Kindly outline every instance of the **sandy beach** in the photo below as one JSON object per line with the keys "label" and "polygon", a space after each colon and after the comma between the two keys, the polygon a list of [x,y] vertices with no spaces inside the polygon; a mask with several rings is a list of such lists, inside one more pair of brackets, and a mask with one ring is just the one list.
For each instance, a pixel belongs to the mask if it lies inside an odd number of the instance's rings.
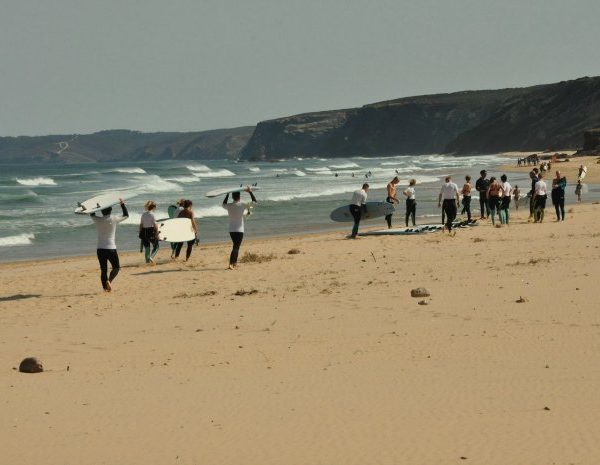
{"label": "sandy beach", "polygon": [[[530,224],[523,206],[510,227],[494,230],[489,223],[459,231],[455,238],[438,233],[407,237],[370,237],[348,242],[339,232],[296,237],[245,241],[242,249],[266,258],[263,262],[244,263],[234,272],[225,270],[229,243],[196,249],[190,264],[168,262],[168,251],[162,250],[158,267],[142,266],[140,254],[123,254],[123,268],[110,295],[100,291],[96,257],[0,265],[1,370],[0,450],[3,464],[299,464],[452,464],[598,463],[600,433],[597,355],[600,345],[597,280],[600,270],[599,204],[569,207],[566,223]],[[22,374],[14,369],[25,356],[39,356],[47,371],[40,374]],[[410,289],[423,286],[431,292],[430,299],[411,298]]]}

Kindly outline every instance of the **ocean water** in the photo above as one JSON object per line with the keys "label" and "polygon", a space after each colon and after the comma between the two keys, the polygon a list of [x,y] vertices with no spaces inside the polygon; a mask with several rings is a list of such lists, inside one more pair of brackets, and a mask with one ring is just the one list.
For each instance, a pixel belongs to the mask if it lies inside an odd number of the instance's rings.
{"label": "ocean water", "polygon": [[[177,199],[184,197],[193,200],[202,243],[229,240],[226,213],[221,207],[222,198],[206,198],[203,193],[217,188],[258,183],[260,189],[256,193],[259,202],[246,222],[247,237],[299,234],[329,229],[348,229],[349,225],[329,221],[329,211],[348,202],[352,192],[367,180],[372,187],[368,200],[385,200],[385,185],[398,173],[403,187],[411,177],[417,180],[417,213],[422,222],[438,218],[437,195],[444,175],[451,174],[460,186],[466,173],[476,179],[478,171],[485,167],[493,176],[493,167],[511,161],[501,156],[454,157],[439,155],[376,158],[359,157],[340,159],[307,159],[299,158],[273,163],[268,162],[194,161],[140,162],[61,165],[0,165],[0,261],[6,261],[67,256],[95,253],[96,232],[89,217],[73,214],[77,203],[107,191],[118,191],[137,194],[128,203],[130,218],[118,228],[117,243],[120,250],[138,250],[137,230],[144,203],[152,199],[158,204],[157,215],[166,217],[167,207]],[[529,185],[525,174],[508,174],[512,184]],[[402,202],[395,215],[395,224],[403,223],[404,207]],[[383,218],[365,224],[385,224]]]}

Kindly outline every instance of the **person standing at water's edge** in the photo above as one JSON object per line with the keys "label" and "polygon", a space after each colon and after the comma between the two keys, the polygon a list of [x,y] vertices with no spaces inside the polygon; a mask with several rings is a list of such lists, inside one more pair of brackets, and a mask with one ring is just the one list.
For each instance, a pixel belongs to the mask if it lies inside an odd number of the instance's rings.
{"label": "person standing at water's edge", "polygon": [[406,196],[406,207],[405,224],[407,228],[409,225],[409,219],[412,218],[412,225],[416,227],[416,205],[415,190],[416,180],[411,178],[408,188],[402,193]]}
{"label": "person standing at water's edge", "polygon": [[535,204],[534,206],[535,191],[535,187],[539,179],[538,176],[538,170],[537,168],[533,168],[533,169],[529,174],[531,180],[530,201],[530,211],[529,220],[530,220],[535,217],[534,216]]}
{"label": "person standing at water's edge", "polygon": [[442,208],[445,214],[446,228],[451,235],[452,233],[452,224],[456,217],[458,207],[460,203],[460,196],[458,187],[452,180],[450,176],[446,176],[445,182],[440,191],[438,198],[438,207]]}
{"label": "person standing at water's edge", "polygon": [[509,212],[511,200],[512,187],[509,182],[506,174],[502,174],[501,178],[501,182],[502,196],[500,204],[500,218],[501,224],[509,224]]}
{"label": "person standing at water's edge", "polygon": [[364,183],[361,189],[354,191],[352,198],[350,206],[349,204],[349,209],[354,221],[352,232],[349,238],[356,239],[358,233],[359,225],[362,215],[362,211],[366,212],[366,204],[368,195],[369,185],[368,183]]}
{"label": "person standing at water's edge", "polygon": [[552,189],[551,194],[552,202],[555,208],[556,216],[556,221],[564,221],[565,217],[565,209],[564,205],[565,201],[565,190],[567,183],[567,178],[561,175],[560,171],[556,171],[556,175],[552,182]]}
{"label": "person standing at water's edge", "polygon": [[546,202],[547,198],[547,186],[543,178],[543,174],[539,172],[538,180],[535,185],[535,189],[533,194],[534,214],[534,223],[542,223],[544,218]]}
{"label": "person standing at water's edge", "polygon": [[[98,239],[97,244],[97,255],[101,271],[101,281],[103,289],[107,292],[112,291],[112,283],[118,274],[120,269],[119,257],[117,251],[115,238],[117,225],[128,218],[128,211],[123,200],[120,198],[120,204],[122,211],[122,216],[111,215],[112,211],[112,206],[101,210],[102,216],[100,217],[93,213],[90,215],[96,226]],[[111,265],[111,270],[110,275],[108,275],[108,261]]]}
{"label": "person standing at water's edge", "polygon": [[472,218],[471,213],[471,194],[472,186],[470,183],[472,176],[466,175],[464,184],[461,192],[462,196],[462,202],[463,208],[461,214],[467,213],[467,221],[471,221]]}
{"label": "person standing at water's edge", "polygon": [[[191,200],[184,200],[183,205],[183,210],[178,213],[178,218],[187,218],[191,221],[193,230],[196,238],[188,241],[187,242],[186,256],[185,261],[187,262],[191,255],[193,248],[194,244],[198,242],[198,230],[195,219],[195,216],[192,208],[193,204]],[[183,246],[183,241],[177,244],[175,252],[175,258],[176,260],[179,256]]]}
{"label": "person standing at water's edge", "polygon": [[[391,182],[387,184],[387,196],[386,200],[388,203],[397,204],[399,203],[396,193],[396,186],[400,181],[396,175]],[[387,215],[386,214],[385,219],[390,230],[392,227],[392,215],[391,213]]]}
{"label": "person standing at water's edge", "polygon": [[[232,270],[236,268],[240,247],[243,240],[244,232],[244,213],[250,206],[241,202],[241,197],[240,192],[232,192],[232,203],[228,203],[229,195],[228,193],[225,197],[222,206],[228,211],[229,221],[229,231],[232,242],[232,250],[230,254],[229,265],[228,269]],[[244,191],[249,193],[253,204],[257,201],[249,185]]]}
{"label": "person standing at water's edge", "polygon": [[158,227],[154,213],[156,207],[156,203],[152,201],[148,201],[145,205],[145,211],[141,217],[139,229],[139,236],[142,242],[145,253],[145,259],[146,263],[154,263],[154,258],[159,250]]}
{"label": "person standing at water's edge", "polygon": [[490,184],[490,180],[486,179],[487,174],[486,170],[480,170],[480,178],[476,182],[476,189],[479,194],[479,198],[481,215],[481,219],[487,218],[490,213],[490,208],[487,197],[487,192]]}

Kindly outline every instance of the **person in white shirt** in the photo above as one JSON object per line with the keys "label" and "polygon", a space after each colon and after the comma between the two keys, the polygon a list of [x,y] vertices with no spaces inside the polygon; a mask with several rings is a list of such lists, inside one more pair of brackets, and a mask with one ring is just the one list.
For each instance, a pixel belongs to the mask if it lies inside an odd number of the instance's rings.
{"label": "person in white shirt", "polygon": [[[229,219],[229,232],[233,244],[229,262],[229,269],[231,270],[236,269],[240,246],[243,240],[244,232],[244,214],[248,206],[240,201],[240,192],[232,192],[232,203],[228,203],[229,195],[228,193],[225,197],[222,206],[228,211]],[[249,185],[244,191],[249,193],[251,197],[252,203],[256,203],[257,201]]]}
{"label": "person in white shirt", "polygon": [[445,181],[438,196],[438,208],[442,208],[445,215],[446,224],[445,225],[449,233],[452,234],[452,224],[456,217],[460,200],[460,196],[458,187],[452,180],[450,176],[446,176]]}
{"label": "person in white shirt", "polygon": [[500,220],[501,224],[509,224],[509,210],[511,199],[511,195],[512,187],[507,180],[507,175],[503,174],[500,179],[501,179],[501,185],[502,195],[499,212]]}
{"label": "person in white shirt", "polygon": [[356,239],[358,232],[359,225],[361,218],[363,209],[366,213],[366,204],[368,195],[369,185],[368,183],[364,183],[361,189],[354,191],[349,208],[351,214],[354,220],[352,232],[349,238]]}
{"label": "person in white shirt", "polygon": [[139,234],[145,253],[145,262],[154,264],[154,258],[159,250],[158,227],[154,211],[156,208],[156,203],[152,201],[147,201],[145,205],[145,211],[142,215],[139,227]]}
{"label": "person in white shirt", "polygon": [[[128,218],[128,212],[124,202],[121,198],[120,203],[122,211],[122,216],[111,215],[112,211],[112,207],[104,208],[101,212],[102,216],[97,216],[94,212],[90,215],[95,224],[98,238],[97,245],[97,255],[101,271],[101,281],[103,289],[108,293],[112,290],[112,283],[119,272],[120,268],[119,257],[116,248],[116,243],[115,239],[116,233],[116,228],[118,224]],[[108,275],[108,261],[111,265],[111,270],[110,275]]]}
{"label": "person in white shirt", "polygon": [[406,207],[405,224],[407,228],[409,225],[409,219],[412,218],[412,225],[416,227],[416,205],[415,190],[416,180],[412,178],[409,182],[409,186],[403,192],[406,198]]}
{"label": "person in white shirt", "polygon": [[544,218],[546,202],[547,198],[547,185],[543,179],[543,175],[541,172],[538,176],[538,181],[536,182],[533,196],[534,210],[534,223],[542,223]]}

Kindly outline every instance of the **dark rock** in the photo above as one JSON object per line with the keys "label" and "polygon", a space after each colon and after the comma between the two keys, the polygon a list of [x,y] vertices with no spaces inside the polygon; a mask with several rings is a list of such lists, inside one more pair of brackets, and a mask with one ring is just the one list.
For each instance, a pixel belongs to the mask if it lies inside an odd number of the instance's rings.
{"label": "dark rock", "polygon": [[420,305],[429,305],[429,302],[425,301],[426,300],[422,300],[417,303]]}
{"label": "dark rock", "polygon": [[583,150],[586,151],[600,150],[600,128],[596,129],[591,129],[584,132],[584,141]]}
{"label": "dark rock", "polygon": [[520,295],[519,299],[516,300],[516,303],[523,303],[528,302],[528,299],[525,298],[521,296]]}
{"label": "dark rock", "polygon": [[43,366],[39,360],[34,357],[29,357],[22,360],[19,366],[19,371],[23,373],[39,373],[44,371]]}
{"label": "dark rock", "polygon": [[429,297],[430,295],[430,293],[426,288],[420,287],[416,288],[411,290],[411,296],[414,297]]}

